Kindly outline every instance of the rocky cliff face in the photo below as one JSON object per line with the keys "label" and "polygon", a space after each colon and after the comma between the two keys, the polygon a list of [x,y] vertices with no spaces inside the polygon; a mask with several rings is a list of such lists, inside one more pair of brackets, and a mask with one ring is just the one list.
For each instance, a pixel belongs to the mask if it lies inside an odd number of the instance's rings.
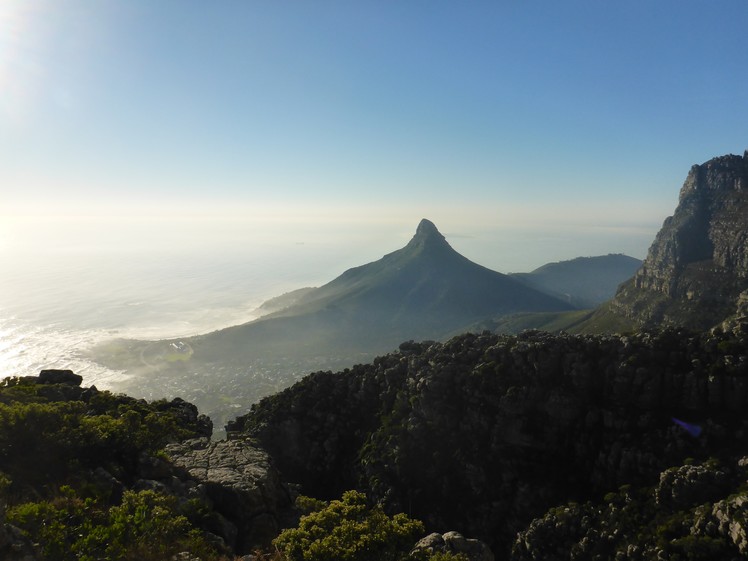
{"label": "rocky cliff face", "polygon": [[[267,449],[284,477],[301,484],[304,494],[333,498],[348,488],[360,487],[395,511],[403,511],[423,520],[435,531],[457,530],[488,542],[499,558],[506,554],[516,533],[551,507],[570,500],[585,500],[629,484],[656,484],[660,472],[691,457],[747,452],[748,424],[744,414],[748,399],[748,337],[733,333],[694,335],[679,330],[656,334],[643,333],[633,336],[556,336],[532,331],[516,337],[489,334],[460,336],[442,344],[403,344],[401,351],[339,373],[319,372],[263,402],[227,428],[253,436]],[[671,418],[698,423],[703,430],[696,438]]]}
{"label": "rocky cliff face", "polygon": [[610,311],[643,325],[678,325],[696,329],[710,328],[737,314],[740,295],[748,289],[748,165],[748,151],[743,156],[727,155],[693,166],[680,192],[679,203],[674,214],[665,221],[640,269],[632,280],[623,285],[610,305]]}

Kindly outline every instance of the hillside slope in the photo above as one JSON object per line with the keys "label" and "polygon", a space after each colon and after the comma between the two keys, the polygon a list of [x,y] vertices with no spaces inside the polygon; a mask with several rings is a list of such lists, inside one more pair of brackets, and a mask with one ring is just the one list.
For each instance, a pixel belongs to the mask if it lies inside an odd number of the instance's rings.
{"label": "hillside slope", "polygon": [[579,257],[571,260],[546,264],[528,273],[519,273],[510,275],[536,289],[559,298],[579,309],[593,308],[612,298],[621,284],[632,277],[642,264],[641,260],[621,254],[610,254],[605,256]]}
{"label": "hillside slope", "polygon": [[272,337],[265,343],[275,346],[282,344],[299,349],[307,346],[305,342],[311,336],[315,348],[326,345],[338,352],[344,348],[376,353],[392,349],[406,339],[440,339],[481,319],[521,311],[557,311],[571,309],[570,305],[507,276],[472,262],[454,250],[431,222],[424,219],[419,224],[415,235],[405,247],[371,263],[348,270],[325,286],[304,292],[294,304],[246,325],[227,329],[205,336],[210,345],[219,344],[224,337],[234,340],[239,333],[250,346],[254,339]]}
{"label": "hillside slope", "polygon": [[351,363],[394,349],[404,340],[441,339],[466,329],[479,320],[523,311],[559,311],[571,309],[569,305],[507,276],[472,262],[454,250],[431,222],[424,219],[420,223],[414,236],[405,247],[369,264],[350,269],[324,286],[302,293],[295,303],[256,321],[187,340],[194,350],[193,361],[205,360],[225,363],[270,354],[286,357],[316,357],[322,355],[332,359],[346,359]]}
{"label": "hillside slope", "polygon": [[404,340],[442,339],[467,329],[480,320],[522,311],[558,311],[571,309],[570,305],[507,276],[472,262],[454,250],[431,222],[422,220],[408,245],[377,261],[349,270],[320,288],[296,291],[270,303],[277,310],[253,322],[194,337],[162,341],[119,340],[94,349],[94,359],[109,367],[126,371],[129,377],[119,390],[145,397],[163,396],[166,391],[188,398],[221,424],[236,413],[236,406],[245,408],[262,397],[286,387],[306,373],[321,368],[341,368],[370,360],[377,355],[395,349]]}

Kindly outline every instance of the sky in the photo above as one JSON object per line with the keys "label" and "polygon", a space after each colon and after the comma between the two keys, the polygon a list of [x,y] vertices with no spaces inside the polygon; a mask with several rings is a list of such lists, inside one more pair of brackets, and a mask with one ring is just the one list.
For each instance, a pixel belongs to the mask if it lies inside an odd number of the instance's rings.
{"label": "sky", "polygon": [[547,261],[612,252],[643,257],[665,217],[671,214],[690,165],[748,148],[748,63],[745,32],[748,10],[746,0],[628,0],[620,3],[595,0],[360,0],[221,0],[0,0],[0,250],[16,247],[39,225],[74,224],[92,241],[118,225],[153,236],[170,219],[197,237],[249,221],[272,233],[294,228],[296,238],[323,229],[339,236],[356,229],[389,245],[412,234],[420,218],[429,218],[470,257],[499,270],[528,270]]}

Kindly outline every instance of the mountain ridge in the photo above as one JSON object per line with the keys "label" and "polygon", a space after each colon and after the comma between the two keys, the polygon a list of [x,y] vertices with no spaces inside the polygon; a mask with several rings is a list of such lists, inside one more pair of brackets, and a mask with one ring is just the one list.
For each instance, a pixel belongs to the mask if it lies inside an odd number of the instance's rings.
{"label": "mountain ridge", "polygon": [[113,340],[92,350],[92,359],[110,368],[126,371],[130,377],[118,387],[123,391],[148,398],[156,398],[167,392],[186,397],[211,415],[220,427],[234,413],[237,406],[248,406],[266,395],[282,389],[314,369],[340,369],[371,360],[376,356],[396,349],[402,341],[445,339],[462,332],[489,328],[487,322],[521,312],[549,313],[575,309],[572,305],[540,291],[516,279],[474,263],[454,250],[432,222],[425,219],[419,223],[414,236],[405,246],[373,262],[349,269],[322,287],[299,289],[267,302],[262,317],[252,322],[193,337],[158,341]]}
{"label": "mountain ridge", "polygon": [[620,253],[589,257],[578,257],[570,260],[548,263],[528,273],[516,273],[511,276],[537,289],[560,298],[579,309],[589,309],[598,306],[612,297],[621,283],[633,276],[642,264],[641,260]]}
{"label": "mountain ridge", "polygon": [[440,339],[467,328],[481,318],[521,311],[570,310],[571,306],[505,275],[472,262],[453,249],[431,221],[423,219],[407,245],[372,262],[349,269],[325,285],[302,293],[295,303],[247,324],[231,327],[187,340],[197,352],[226,358],[229,347],[234,346],[243,353],[274,350],[299,355],[319,353],[324,348],[332,355],[365,353],[370,357],[397,347],[400,342],[410,339]]}
{"label": "mountain ridge", "polygon": [[[403,339],[428,337],[437,338],[463,326],[486,314],[487,309],[497,313],[536,309],[561,310],[569,307],[554,297],[528,290],[508,276],[474,263],[454,250],[430,220],[422,219],[415,234],[405,247],[385,255],[379,260],[349,269],[325,285],[302,296],[297,304],[277,314],[284,316],[319,311],[322,306],[332,304],[337,307],[350,306],[360,310],[368,305],[377,307],[363,310],[371,316],[360,321],[372,323],[383,309],[395,314],[389,322],[391,328],[397,329],[397,324],[408,323],[410,332],[402,332]],[[448,324],[441,334],[434,330],[419,334],[416,315],[425,313],[432,316],[437,314],[449,320],[442,323]]]}
{"label": "mountain ridge", "polygon": [[725,322],[746,321],[742,303],[748,295],[748,173],[748,150],[743,156],[727,155],[713,158],[702,164],[692,166],[679,193],[678,204],[672,216],[666,218],[654,240],[642,265],[633,278],[622,285],[615,297],[591,317],[588,327],[609,325],[619,327],[627,323],[632,327],[649,327],[659,325],[681,326],[698,330],[712,328]]}

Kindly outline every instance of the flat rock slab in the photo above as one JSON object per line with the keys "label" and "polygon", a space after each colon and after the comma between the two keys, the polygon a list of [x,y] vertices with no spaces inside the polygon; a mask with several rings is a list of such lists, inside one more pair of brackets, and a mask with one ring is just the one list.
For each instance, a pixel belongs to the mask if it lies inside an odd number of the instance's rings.
{"label": "flat rock slab", "polygon": [[234,440],[212,441],[207,438],[198,438],[167,446],[166,451],[174,464],[188,472],[189,476],[204,486],[216,510],[235,524],[239,531],[239,549],[261,544],[270,539],[280,530],[279,521],[293,505],[288,491],[265,451],[244,440]]}
{"label": "flat rock slab", "polygon": [[203,483],[216,483],[250,493],[273,482],[275,471],[271,467],[267,453],[241,440],[210,441],[206,438],[188,440],[178,444],[169,444],[166,449],[174,464],[187,470],[192,477]]}

